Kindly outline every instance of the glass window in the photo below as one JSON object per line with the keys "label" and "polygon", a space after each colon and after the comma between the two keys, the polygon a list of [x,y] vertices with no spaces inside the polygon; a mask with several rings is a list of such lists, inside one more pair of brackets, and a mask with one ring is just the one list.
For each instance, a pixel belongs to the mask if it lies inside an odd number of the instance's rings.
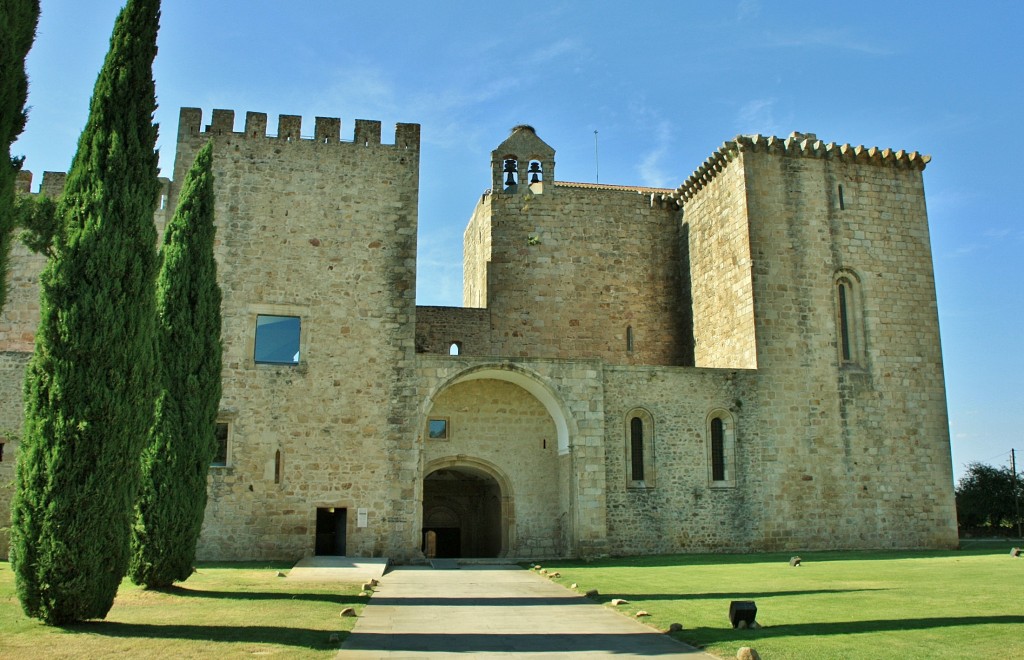
{"label": "glass window", "polygon": [[432,439],[448,439],[448,420],[443,418],[435,418],[428,421],[428,436]]}
{"label": "glass window", "polygon": [[295,316],[257,315],[254,357],[256,363],[285,364],[299,364],[300,336],[300,318]]}

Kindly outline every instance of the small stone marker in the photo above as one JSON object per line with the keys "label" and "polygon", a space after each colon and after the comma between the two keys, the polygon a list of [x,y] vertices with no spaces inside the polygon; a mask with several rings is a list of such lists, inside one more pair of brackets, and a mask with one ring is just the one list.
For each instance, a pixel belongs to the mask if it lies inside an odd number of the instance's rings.
{"label": "small stone marker", "polygon": [[737,660],[761,660],[760,656],[756,650],[750,647],[741,647],[737,653]]}
{"label": "small stone marker", "polygon": [[352,607],[346,607],[341,611],[340,616],[345,617],[355,617],[356,615],[355,609]]}
{"label": "small stone marker", "polygon": [[802,559],[798,556],[792,556],[789,561],[789,565],[793,567],[799,567],[801,564]]}
{"label": "small stone marker", "polygon": [[618,606],[621,605],[629,603],[626,599],[616,598],[611,600],[611,604],[614,606]]}
{"label": "small stone marker", "polygon": [[372,582],[367,582],[362,585],[362,590],[365,591],[371,591],[374,585]]}
{"label": "small stone marker", "polygon": [[359,597],[367,597],[370,595],[369,592],[366,591],[362,591],[358,593]]}
{"label": "small stone marker", "polygon": [[1022,553],[1022,549],[1018,547],[1015,547],[1011,549],[1010,556],[1013,557],[1020,557]]}
{"label": "small stone marker", "polygon": [[550,579],[551,578],[560,578],[561,576],[560,572],[556,571],[549,574]]}
{"label": "small stone marker", "polygon": [[637,618],[650,616],[650,615],[647,611],[643,610],[640,610],[636,612],[635,617],[638,617]]}
{"label": "small stone marker", "polygon": [[683,630],[682,624],[678,623],[672,623],[669,627],[667,632],[670,633],[679,632]]}
{"label": "small stone marker", "polygon": [[548,571],[546,569],[542,569],[539,571],[541,575],[547,575]]}
{"label": "small stone marker", "polygon": [[286,575],[284,572],[280,571],[278,571],[275,576],[279,578],[286,577]]}
{"label": "small stone marker", "polygon": [[595,598],[599,595],[599,591],[596,589],[592,589],[585,592],[585,596],[591,598]]}
{"label": "small stone marker", "polygon": [[575,590],[576,589],[578,588],[578,584],[576,583],[572,583],[570,586],[570,588]]}

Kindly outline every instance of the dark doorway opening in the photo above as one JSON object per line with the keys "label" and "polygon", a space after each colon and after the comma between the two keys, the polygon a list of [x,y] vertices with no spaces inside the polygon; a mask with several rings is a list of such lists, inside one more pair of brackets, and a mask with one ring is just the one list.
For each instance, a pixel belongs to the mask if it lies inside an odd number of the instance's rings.
{"label": "dark doorway opening", "polygon": [[424,480],[423,527],[423,551],[428,553],[427,532],[435,532],[435,556],[439,558],[458,558],[473,557],[490,558],[499,556],[502,550],[502,493],[499,485],[490,475],[470,468],[445,468],[429,474]]}
{"label": "dark doorway opening", "polygon": [[315,552],[316,556],[344,556],[346,552],[347,508],[317,508],[316,525]]}

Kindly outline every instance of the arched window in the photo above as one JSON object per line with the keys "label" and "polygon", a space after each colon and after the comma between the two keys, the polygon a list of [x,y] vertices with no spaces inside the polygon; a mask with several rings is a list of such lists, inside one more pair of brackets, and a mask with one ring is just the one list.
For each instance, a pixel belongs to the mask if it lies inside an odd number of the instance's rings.
{"label": "arched window", "polygon": [[864,352],[864,335],[859,286],[859,280],[855,274],[849,271],[842,271],[835,276],[835,295],[837,342],[840,365],[862,365]]}
{"label": "arched window", "polygon": [[631,477],[632,481],[637,482],[644,480],[644,460],[643,431],[643,420],[639,417],[632,417],[630,424],[630,441],[631,463]]}
{"label": "arched window", "polygon": [[708,417],[708,453],[709,481],[713,487],[727,487],[734,486],[736,481],[735,468],[735,422],[731,413],[724,410],[715,410]]}
{"label": "arched window", "polygon": [[653,419],[648,411],[641,409],[635,409],[626,414],[625,435],[625,474],[628,488],[652,488],[654,484],[655,471],[654,458],[654,428]]}
{"label": "arched window", "polygon": [[461,342],[451,342],[449,349],[449,356],[457,356],[461,354]]}

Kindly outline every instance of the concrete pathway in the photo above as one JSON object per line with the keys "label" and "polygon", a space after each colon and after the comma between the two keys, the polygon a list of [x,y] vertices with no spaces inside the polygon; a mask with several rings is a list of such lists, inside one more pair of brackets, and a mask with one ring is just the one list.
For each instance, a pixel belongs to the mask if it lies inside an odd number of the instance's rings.
{"label": "concrete pathway", "polygon": [[373,578],[379,579],[384,573],[389,563],[388,558],[355,558],[336,556],[312,556],[301,559],[288,573],[286,579],[294,581],[336,582],[359,583],[365,582]]}
{"label": "concrete pathway", "polygon": [[346,660],[453,657],[471,653],[518,658],[585,658],[604,657],[629,658],[648,657],[717,660],[713,657],[675,641],[668,636],[519,567],[497,566],[463,567],[459,570],[435,570],[429,567],[399,567],[385,575],[350,636],[345,640],[338,658]]}

